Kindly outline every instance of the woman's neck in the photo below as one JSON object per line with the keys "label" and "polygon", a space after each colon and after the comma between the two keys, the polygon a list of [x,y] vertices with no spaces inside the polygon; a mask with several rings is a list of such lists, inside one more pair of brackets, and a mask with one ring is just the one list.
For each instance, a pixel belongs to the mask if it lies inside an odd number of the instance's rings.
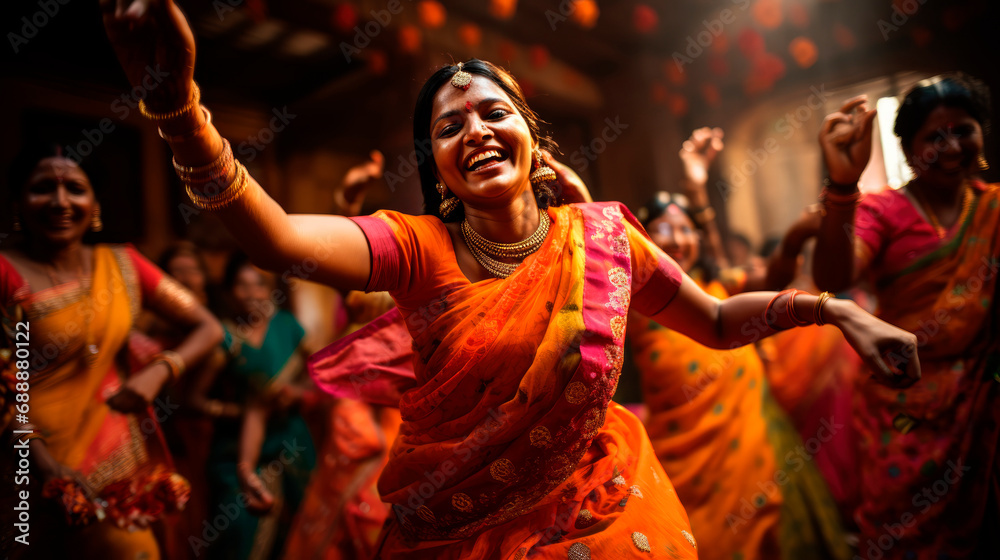
{"label": "woman's neck", "polygon": [[964,180],[956,187],[952,188],[929,184],[917,177],[911,182],[909,186],[925,204],[930,205],[934,211],[944,211],[953,210],[961,206],[964,200],[964,196],[966,189],[970,186],[968,180]]}
{"label": "woman's neck", "polygon": [[485,209],[475,208],[465,205],[466,219],[474,230],[485,239],[499,243],[514,243],[524,240],[533,234],[539,226],[539,210],[532,190],[529,189],[520,197],[504,208],[494,209]]}
{"label": "woman's neck", "polygon": [[43,265],[48,266],[60,273],[76,274],[89,269],[85,247],[81,240],[62,246],[57,246],[46,243],[28,240],[22,247],[24,254],[30,259]]}

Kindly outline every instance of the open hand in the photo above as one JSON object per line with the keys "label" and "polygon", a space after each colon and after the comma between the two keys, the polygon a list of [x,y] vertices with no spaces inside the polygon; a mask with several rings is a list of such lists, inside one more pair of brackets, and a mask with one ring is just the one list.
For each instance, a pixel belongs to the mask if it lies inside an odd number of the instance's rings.
{"label": "open hand", "polygon": [[848,99],[839,111],[828,115],[824,120],[819,136],[819,140],[830,179],[834,183],[842,185],[853,185],[858,182],[870,158],[872,145],[872,131],[876,110],[867,108],[867,96],[863,95]]}
{"label": "open hand", "polygon": [[237,465],[237,475],[240,486],[246,496],[246,507],[247,511],[254,515],[266,515],[274,507],[274,498],[266,488],[263,482],[256,473],[252,466],[242,462]]}
{"label": "open hand", "polygon": [[877,318],[866,312],[852,302],[845,300],[830,299],[823,310],[841,330],[847,340],[869,367],[876,381],[889,387],[902,388],[908,387],[920,379],[921,373],[917,349],[917,340],[916,336]]}
{"label": "open hand", "polygon": [[182,107],[191,97],[195,56],[194,36],[185,17],[173,0],[100,0],[105,29],[121,65],[133,87],[142,88],[146,95],[146,101],[152,110],[159,112],[168,112]]}

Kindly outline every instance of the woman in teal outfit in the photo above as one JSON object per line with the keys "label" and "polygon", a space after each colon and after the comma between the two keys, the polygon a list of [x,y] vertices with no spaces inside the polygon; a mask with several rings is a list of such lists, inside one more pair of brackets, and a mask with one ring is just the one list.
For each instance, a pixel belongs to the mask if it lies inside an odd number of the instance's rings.
{"label": "woman in teal outfit", "polygon": [[244,255],[236,255],[228,264],[226,274],[226,287],[234,302],[234,320],[224,321],[226,330],[223,348],[230,359],[215,381],[207,407],[218,411],[209,466],[209,480],[215,494],[207,523],[219,532],[216,542],[210,544],[209,557],[249,559],[279,558],[292,519],[301,501],[316,459],[313,444],[305,421],[297,410],[304,392],[303,355],[299,350],[305,331],[291,313],[277,307],[275,301],[281,292],[276,290],[273,276],[253,266]]}

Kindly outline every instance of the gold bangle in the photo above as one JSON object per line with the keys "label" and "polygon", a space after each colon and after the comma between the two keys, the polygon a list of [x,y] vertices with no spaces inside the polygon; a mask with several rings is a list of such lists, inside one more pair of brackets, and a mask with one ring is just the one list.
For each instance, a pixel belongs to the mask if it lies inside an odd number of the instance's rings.
{"label": "gold bangle", "polygon": [[159,359],[166,362],[171,368],[172,377],[174,381],[186,372],[186,365],[182,356],[174,350],[164,350],[158,354]]}
{"label": "gold bangle", "polygon": [[161,138],[172,143],[177,143],[186,141],[199,135],[204,128],[212,123],[212,114],[203,104],[199,107],[202,111],[205,119],[202,124],[190,131],[177,135],[169,135],[163,132],[162,128],[157,128],[158,133]]}
{"label": "gold bangle", "polygon": [[196,83],[192,83],[192,91],[191,98],[183,107],[167,113],[154,113],[150,111],[144,100],[140,100],[138,104],[140,112],[145,118],[155,121],[164,121],[176,118],[189,112],[199,105],[200,101],[200,89]]}
{"label": "gold bangle", "polygon": [[218,195],[210,198],[201,196],[193,192],[190,184],[186,185],[186,190],[194,205],[200,209],[212,211],[222,209],[230,205],[238,199],[244,194],[249,183],[249,174],[244,166],[239,161],[235,162],[236,168],[236,176],[228,188],[224,190]]}
{"label": "gold bangle", "polygon": [[814,323],[818,326],[822,326],[826,324],[822,317],[822,310],[827,300],[833,297],[831,293],[827,291],[823,291],[817,298],[814,308]]}
{"label": "gold bangle", "polygon": [[235,159],[229,141],[223,137],[223,147],[221,153],[211,162],[205,165],[194,167],[180,165],[174,157],[173,162],[174,169],[183,183],[199,183],[218,182],[219,179],[230,177],[233,171],[233,167]]}

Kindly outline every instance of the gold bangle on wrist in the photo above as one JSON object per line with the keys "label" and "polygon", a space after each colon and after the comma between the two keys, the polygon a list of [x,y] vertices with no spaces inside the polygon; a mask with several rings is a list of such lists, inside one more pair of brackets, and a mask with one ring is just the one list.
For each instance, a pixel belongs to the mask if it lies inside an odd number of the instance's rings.
{"label": "gold bangle on wrist", "polygon": [[178,109],[167,113],[155,113],[149,110],[148,106],[144,100],[140,100],[138,104],[140,112],[145,118],[155,121],[164,121],[174,119],[187,113],[198,107],[200,100],[200,89],[196,83],[192,83],[192,88],[191,97],[185,105]]}
{"label": "gold bangle on wrist", "polygon": [[817,298],[814,308],[814,323],[818,326],[822,326],[826,324],[822,317],[822,310],[828,300],[834,296],[829,291],[823,291]]}
{"label": "gold bangle on wrist", "polygon": [[186,184],[186,190],[194,205],[200,209],[212,211],[219,210],[229,206],[244,194],[249,183],[249,174],[244,166],[239,161],[235,162],[236,170],[236,176],[227,188],[223,189],[221,193],[215,196],[210,197],[206,197],[199,195],[193,191],[190,184]]}
{"label": "gold bangle on wrist", "polygon": [[170,143],[177,143],[187,141],[199,135],[206,127],[212,123],[212,114],[203,104],[199,107],[203,111],[204,120],[202,124],[190,131],[177,135],[169,135],[163,132],[162,128],[157,128],[159,136]]}
{"label": "gold bangle on wrist", "polygon": [[182,166],[174,158],[173,165],[176,173],[183,183],[204,183],[217,182],[221,179],[227,178],[232,176],[235,159],[229,141],[223,138],[223,147],[221,153],[210,163],[200,166]]}

